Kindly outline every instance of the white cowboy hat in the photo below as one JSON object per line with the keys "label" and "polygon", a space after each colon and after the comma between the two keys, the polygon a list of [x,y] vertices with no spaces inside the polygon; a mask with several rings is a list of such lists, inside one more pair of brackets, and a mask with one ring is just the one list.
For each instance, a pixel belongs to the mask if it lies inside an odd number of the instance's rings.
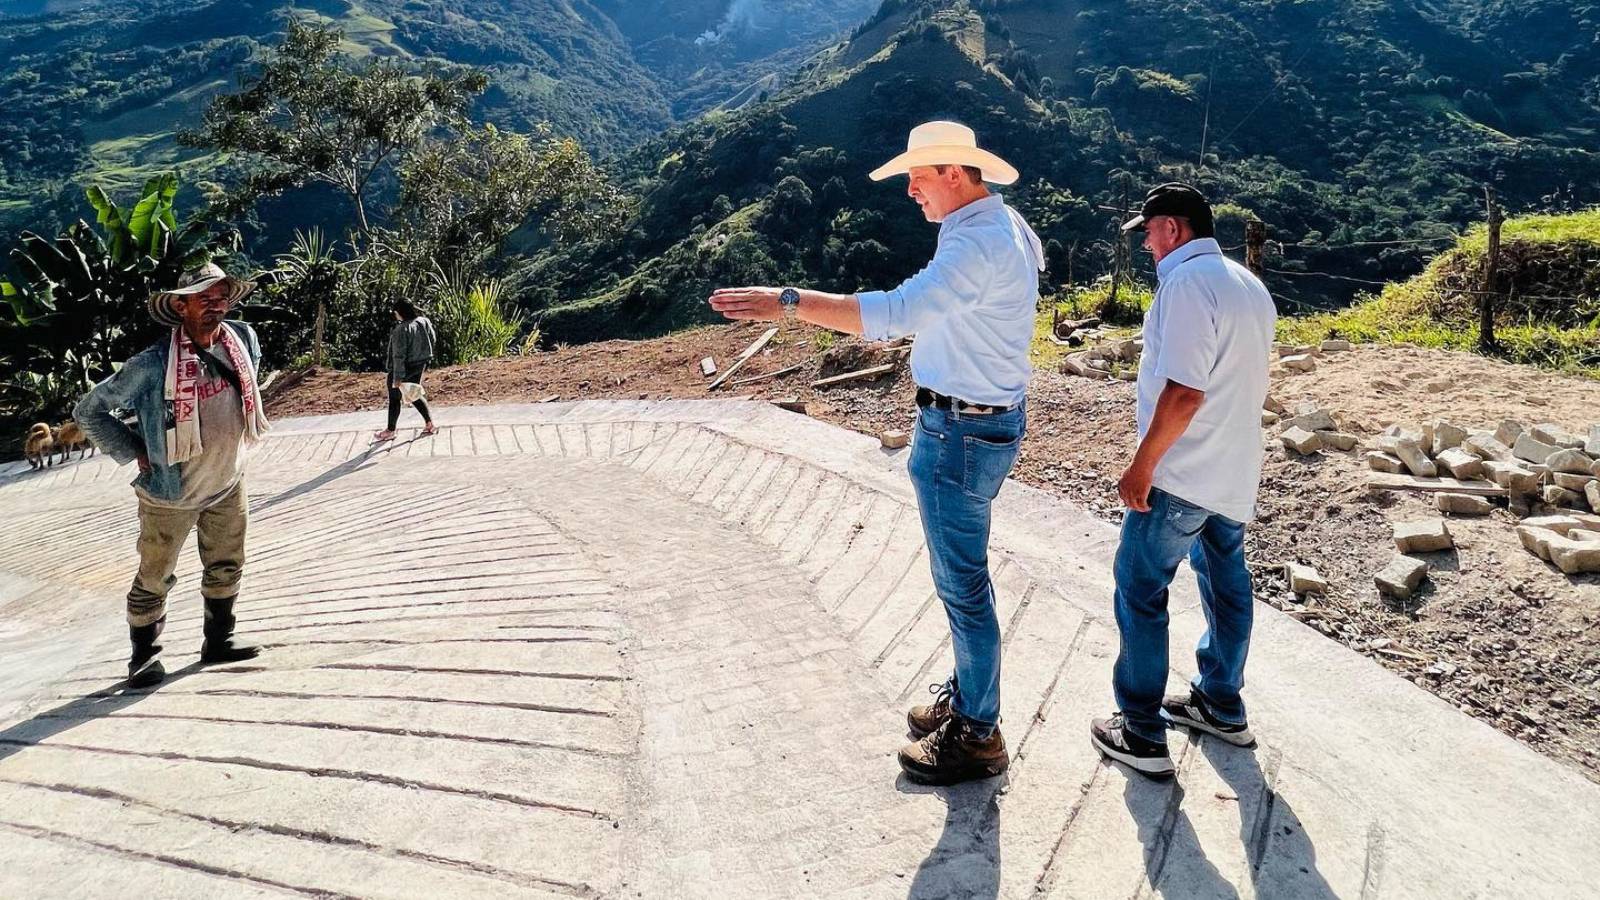
{"label": "white cowboy hat", "polygon": [[1017,170],[998,156],[978,147],[975,131],[968,127],[951,121],[933,121],[919,125],[911,131],[907,144],[907,150],[870,173],[869,177],[876,182],[892,176],[907,173],[912,167],[940,165],[972,166],[981,169],[983,181],[1001,185],[1013,184],[1019,177]]}
{"label": "white cowboy hat", "polygon": [[182,324],[182,316],[174,306],[174,301],[178,298],[200,293],[219,282],[227,282],[230,291],[229,302],[230,308],[251,292],[255,286],[253,282],[235,278],[229,275],[216,263],[209,263],[184,272],[176,289],[151,295],[147,304],[150,315],[160,324],[176,327]]}

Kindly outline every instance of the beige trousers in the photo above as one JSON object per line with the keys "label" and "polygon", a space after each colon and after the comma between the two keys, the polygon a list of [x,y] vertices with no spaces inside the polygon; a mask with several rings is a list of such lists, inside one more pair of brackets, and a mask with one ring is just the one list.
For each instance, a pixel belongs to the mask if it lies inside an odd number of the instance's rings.
{"label": "beige trousers", "polygon": [[166,614],[167,596],[176,582],[174,574],[180,552],[191,530],[197,530],[198,553],[204,568],[201,593],[207,599],[227,599],[238,595],[245,558],[245,542],[248,517],[248,499],[243,478],[235,488],[207,508],[197,510],[164,508],[139,501],[140,531],[137,547],[140,559],[139,567],[127,598],[127,619],[131,626],[154,624]]}

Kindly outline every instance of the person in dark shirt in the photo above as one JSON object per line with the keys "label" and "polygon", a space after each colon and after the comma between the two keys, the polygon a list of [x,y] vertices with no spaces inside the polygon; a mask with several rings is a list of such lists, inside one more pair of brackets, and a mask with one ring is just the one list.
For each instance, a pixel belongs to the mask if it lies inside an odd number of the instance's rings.
{"label": "person in dark shirt", "polygon": [[395,300],[391,306],[398,321],[390,333],[388,351],[388,415],[386,428],[374,434],[376,443],[394,439],[404,392],[414,391],[413,405],[425,420],[421,435],[432,435],[437,433],[430,409],[421,390],[423,372],[432,358],[437,335],[433,325],[410,300]]}

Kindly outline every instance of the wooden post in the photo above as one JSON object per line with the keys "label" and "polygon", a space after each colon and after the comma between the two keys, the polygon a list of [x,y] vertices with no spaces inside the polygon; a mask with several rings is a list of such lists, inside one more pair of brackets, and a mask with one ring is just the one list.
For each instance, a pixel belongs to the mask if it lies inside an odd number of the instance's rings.
{"label": "wooden post", "polygon": [[313,350],[313,366],[322,367],[327,365],[324,340],[326,316],[326,305],[324,300],[319,297],[314,325]]}
{"label": "wooden post", "polygon": [[1113,321],[1117,318],[1119,289],[1128,260],[1128,234],[1121,229],[1122,222],[1129,215],[1130,189],[1131,176],[1125,175],[1123,181],[1123,192],[1121,206],[1118,216],[1113,222],[1115,238],[1113,271],[1109,295],[1101,313],[1101,318],[1107,321]]}
{"label": "wooden post", "polygon": [[1265,274],[1264,261],[1264,251],[1267,235],[1267,229],[1264,222],[1254,219],[1250,219],[1245,222],[1245,264],[1259,278],[1264,279]]}
{"label": "wooden post", "polygon": [[1494,320],[1498,287],[1498,259],[1500,247],[1502,212],[1497,202],[1493,188],[1485,186],[1487,213],[1488,237],[1484,276],[1479,299],[1480,329],[1478,349],[1485,353],[1494,351],[1498,347],[1494,332]]}

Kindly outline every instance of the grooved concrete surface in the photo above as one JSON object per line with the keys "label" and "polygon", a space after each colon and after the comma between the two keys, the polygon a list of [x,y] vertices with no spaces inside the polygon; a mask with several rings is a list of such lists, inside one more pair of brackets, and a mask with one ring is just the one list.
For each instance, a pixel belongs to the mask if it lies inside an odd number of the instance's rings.
{"label": "grooved concrete surface", "polygon": [[[1085,737],[1088,718],[1108,712],[1116,632],[1108,611],[1115,530],[1051,498],[1012,483],[999,502],[993,558],[1005,635],[1004,728],[1014,760],[1009,777],[947,790],[922,789],[897,777],[904,710],[949,669],[949,642],[900,455],[881,452],[875,441],[758,403],[722,402],[548,404],[446,410],[441,435],[372,450],[366,440],[377,414],[282,421],[251,462],[252,526],[240,633],[270,648],[252,665],[198,668],[197,561],[186,555],[165,640],[170,680],[154,692],[121,691],[126,635],[119,611],[135,558],[130,472],[99,458],[0,482],[0,897],[1059,897],[1063,898],[1598,897],[1600,788],[1263,606],[1247,692],[1261,746],[1253,752],[1173,734],[1180,778],[1153,784],[1099,761]],[[1187,676],[1203,621],[1188,580],[1174,590],[1175,688]]]}

